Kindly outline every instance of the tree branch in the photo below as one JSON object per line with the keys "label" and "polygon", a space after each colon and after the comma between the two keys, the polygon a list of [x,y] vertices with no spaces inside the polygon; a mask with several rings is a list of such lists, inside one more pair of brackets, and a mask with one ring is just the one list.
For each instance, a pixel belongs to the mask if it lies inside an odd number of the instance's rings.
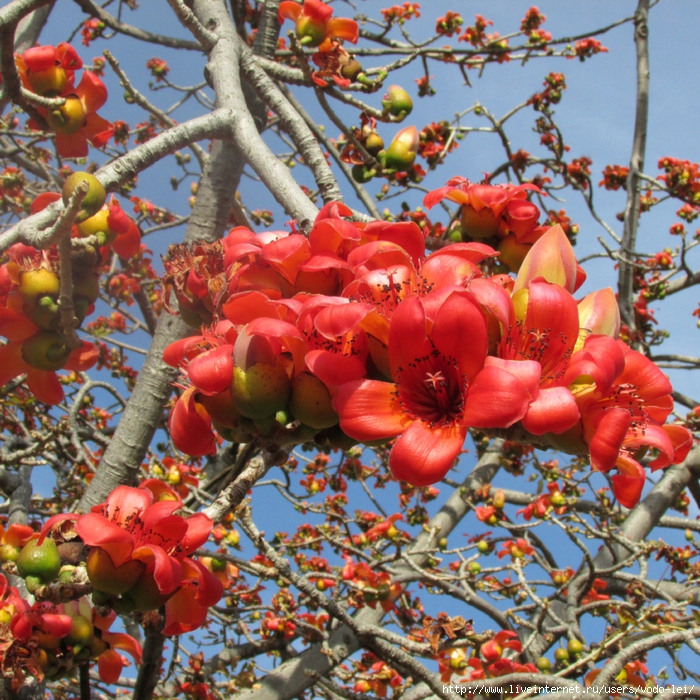
{"label": "tree branch", "polygon": [[224,100],[235,111],[231,126],[231,137],[252,168],[285,211],[297,220],[301,229],[305,231],[309,230],[318,211],[294,179],[286,166],[280,162],[258,133],[254,120],[246,106],[239,75],[240,41],[224,3],[195,0],[193,7],[195,14],[201,23],[217,34],[218,40],[209,55],[207,70],[219,101]]}
{"label": "tree branch", "polygon": [[102,21],[106,26],[121,34],[152,44],[156,44],[172,48],[190,50],[202,52],[203,50],[202,45],[198,42],[182,39],[178,39],[145,31],[127,24],[123,23],[90,0],[74,0],[79,7],[87,14]]}
{"label": "tree branch", "polygon": [[[639,0],[634,22],[635,30],[635,41],[637,56],[637,91],[635,125],[627,188],[628,192],[624,218],[624,226],[621,250],[630,256],[635,251],[640,207],[640,191],[641,181],[639,175],[644,169],[648,114],[649,88],[648,20],[649,0]],[[619,302],[622,322],[626,324],[632,332],[636,329],[633,304],[633,286],[634,268],[621,258],[618,277]]]}

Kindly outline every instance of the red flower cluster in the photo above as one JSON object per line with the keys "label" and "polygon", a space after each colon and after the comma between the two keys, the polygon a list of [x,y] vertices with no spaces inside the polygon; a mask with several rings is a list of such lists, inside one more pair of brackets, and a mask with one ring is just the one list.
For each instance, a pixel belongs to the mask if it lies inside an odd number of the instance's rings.
{"label": "red flower cluster", "polygon": [[385,572],[377,573],[365,562],[353,563],[351,558],[346,556],[346,564],[342,572],[342,580],[351,582],[358,588],[361,594],[360,599],[353,603],[356,608],[365,604],[375,609],[378,603],[385,612],[391,611],[394,607],[394,601],[400,596],[403,589],[400,583],[396,582],[392,583],[390,575]]}
{"label": "red flower cluster", "polygon": [[547,517],[552,512],[559,514],[565,512],[566,508],[565,504],[566,500],[564,496],[561,492],[556,482],[550,482],[548,485],[548,493],[539,495],[535,500],[523,509],[517,511],[518,515],[522,513],[525,520],[529,521],[534,517],[540,519]]}
{"label": "red flower cluster", "polygon": [[464,34],[458,38],[459,40],[471,43],[475,47],[481,47],[486,45],[488,37],[486,35],[485,31],[488,26],[493,25],[493,21],[485,19],[482,15],[477,14],[475,17],[475,22],[473,26],[467,27]]}
{"label": "red flower cluster", "polygon": [[543,107],[547,107],[552,104],[559,104],[563,92],[566,88],[566,83],[564,74],[551,72],[545,79],[543,83],[545,90],[532,96],[527,104],[532,104],[535,110],[542,110]]}
{"label": "red flower cluster", "polygon": [[446,36],[451,37],[458,31],[464,22],[459,13],[448,11],[445,16],[439,17],[436,21],[436,33]]}
{"label": "red flower cluster", "polygon": [[538,46],[542,46],[552,40],[552,36],[549,32],[539,27],[546,21],[546,17],[542,14],[536,6],[532,6],[527,12],[521,23],[520,29],[528,38],[528,43]]}
{"label": "red flower cluster", "polygon": [[[51,405],[59,403],[64,399],[63,389],[56,375],[56,370],[65,369],[83,371],[93,366],[97,359],[97,349],[93,345],[84,341],[74,349],[68,347],[68,341],[62,329],[58,300],[60,289],[56,249],[42,252],[21,244],[10,247],[10,261],[0,266],[0,334],[9,340],[5,345],[0,346],[0,386],[5,384],[16,377],[26,373],[27,388],[41,401]],[[98,273],[74,263],[73,278],[73,299],[76,316],[80,322],[92,311],[99,292]]]}
{"label": "red flower cluster", "polygon": [[570,181],[578,186],[585,191],[588,189],[591,172],[590,167],[592,164],[592,160],[588,157],[582,156],[579,158],[575,158],[567,166],[567,175]]}
{"label": "red flower cluster", "polygon": [[[79,85],[74,85],[75,71],[83,67],[83,63],[73,47],[64,42],[55,47],[50,45],[34,47],[16,57],[17,69],[24,85],[27,89],[43,97],[64,97],[64,104],[50,108],[36,107],[37,111],[44,117],[50,129],[56,133],[56,150],[63,158],[81,158],[88,156],[88,140],[93,146],[100,147],[106,145],[113,133],[113,125],[98,115],[96,111],[106,103],[107,91],[104,85],[94,72],[84,70]],[[29,120],[30,127],[39,128],[35,121]]]}
{"label": "red flower cluster", "polygon": [[166,77],[170,70],[170,69],[166,61],[155,57],[148,60],[145,67],[150,71],[153,77],[155,77],[157,82],[161,82]]}
{"label": "red flower cluster", "polygon": [[514,631],[502,630],[496,634],[494,638],[483,644],[480,649],[480,655],[468,658],[468,650],[463,648],[447,650],[438,656],[441,679],[443,683],[449,683],[454,675],[467,676],[463,682],[498,677],[514,673],[537,673],[537,669],[532,663],[521,664],[511,659],[503,658],[504,651],[509,650],[519,654],[522,650],[522,645]]}
{"label": "red flower cluster", "polygon": [[603,179],[599,182],[599,186],[603,186],[608,190],[618,190],[621,188],[626,189],[627,179],[629,172],[629,167],[617,165],[607,165],[603,173]]}
{"label": "red flower cluster", "polygon": [[[589,449],[593,467],[604,472],[617,468],[613,489],[623,505],[631,506],[640,499],[645,473],[634,457],[642,445],[659,450],[653,469],[683,460],[692,440],[686,428],[663,424],[672,407],[670,383],[650,361],[618,341],[619,319],[613,290],[596,291],[577,303],[572,294],[584,280],[570,244],[560,227],[538,232],[514,282],[508,275],[485,276],[479,265],[497,253],[483,242],[455,243],[426,256],[421,231],[413,222],[362,224],[345,220],[351,211],[341,204],[329,204],[320,212],[308,237],[295,233],[258,234],[236,227],[220,245],[198,246],[179,258],[178,274],[172,277],[182,307],[204,309],[216,323],[201,334],[170,345],[163,358],[183,370],[190,385],[174,406],[169,423],[176,446],[193,455],[212,453],[216,448],[215,434],[246,443],[254,436],[312,435],[343,445],[350,437],[361,442],[395,440],[389,463],[393,476],[420,487],[437,482],[449,471],[460,452],[469,427],[505,428],[518,423],[534,435],[557,435],[556,442],[574,453]],[[496,236],[503,226],[532,239],[539,211],[525,199],[526,187],[475,185],[458,179],[425,197],[428,206],[447,196],[463,204],[463,221],[475,237]]]}
{"label": "red flower cluster", "polygon": [[182,507],[180,496],[158,479],[148,479],[138,489],[120,485],[111,493],[106,502],[94,507],[88,515],[62,514],[49,518],[42,529],[42,539],[56,528],[57,537],[64,536],[67,521],[73,521],[73,531],[90,549],[87,561],[87,573],[93,588],[93,599],[122,612],[154,610],[165,604],[165,635],[176,635],[196,629],[205,621],[208,608],[218,602],[223,592],[223,585],[208,569],[190,555],[206,542],[214,524],[201,512],[185,518],[174,513]]}
{"label": "red flower cluster", "polygon": [[687,160],[682,160],[670,157],[665,157],[658,160],[658,167],[664,170],[665,174],[659,176],[659,180],[663,181],[670,192],[676,197],[687,200],[692,203],[700,202],[700,170],[697,163],[692,163]]}
{"label": "red flower cluster", "polygon": [[433,122],[422,129],[419,134],[418,155],[426,159],[429,165],[433,166],[437,164],[445,155],[458,147],[459,143],[456,139],[449,139],[451,134],[451,130],[447,121]]}
{"label": "red flower cluster", "polygon": [[[61,369],[83,371],[93,366],[99,357],[95,345],[83,341],[75,347],[70,345],[63,323],[58,302],[61,291],[59,259],[56,248],[40,251],[24,244],[16,244],[9,249],[10,261],[0,266],[0,333],[10,341],[0,348],[0,386],[22,374],[27,374],[27,387],[42,402],[52,405],[62,402],[64,393],[55,372]],[[92,312],[100,290],[99,276],[111,249],[124,258],[133,257],[140,249],[140,233],[134,221],[125,214],[115,198],[92,216],[75,225],[71,233],[74,238],[95,237],[98,246],[83,249],[72,256],[72,297],[75,318],[79,324]],[[30,210],[35,213],[61,198],[61,194],[48,192],[37,196]]]}
{"label": "red flower cluster", "polygon": [[589,37],[577,41],[573,48],[573,53],[567,56],[568,59],[578,58],[582,62],[596,54],[603,52],[608,52],[608,48],[603,46],[600,41]]}
{"label": "red flower cluster", "polygon": [[[90,236],[96,236],[98,245],[102,247],[100,254],[102,260],[107,259],[110,248],[121,258],[128,259],[137,254],[141,248],[141,236],[138,226],[124,211],[116,198],[112,197],[109,203],[105,203],[94,215],[73,226],[71,234],[73,238],[86,238]],[[38,196],[32,204],[31,214],[44,210],[50,203],[60,200],[62,195],[54,192],[46,192]]]}
{"label": "red flower cluster", "polygon": [[408,2],[404,2],[403,5],[395,5],[390,8],[380,10],[381,13],[385,21],[393,23],[394,22],[402,23],[410,19],[420,17],[420,4]]}

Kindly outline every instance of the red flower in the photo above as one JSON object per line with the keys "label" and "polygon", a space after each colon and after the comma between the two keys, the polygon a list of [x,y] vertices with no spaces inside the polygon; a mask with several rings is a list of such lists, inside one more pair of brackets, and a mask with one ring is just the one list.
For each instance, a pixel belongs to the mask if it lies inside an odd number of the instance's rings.
{"label": "red flower", "polygon": [[516,541],[508,540],[503,543],[503,550],[497,554],[500,560],[509,554],[513,560],[523,558],[525,554],[530,555],[535,553],[534,549],[524,538],[518,538]]}
{"label": "red flower", "polygon": [[513,631],[503,630],[496,634],[494,638],[481,646],[481,654],[488,664],[501,658],[504,649],[511,649],[519,653],[522,651],[522,645],[518,638],[517,633]]}
{"label": "red flower", "polygon": [[16,56],[16,63],[19,74],[23,82],[28,89],[42,96],[54,96],[63,94],[67,87],[71,87],[73,83],[75,70],[79,70],[83,65],[82,61],[73,47],[64,41],[55,46],[50,45],[38,46],[26,50],[22,56]]}
{"label": "red flower", "polygon": [[114,132],[112,124],[97,114],[97,110],[105,104],[107,97],[107,91],[101,79],[91,72],[85,70],[78,88],[66,96],[66,105],[47,113],[46,117],[49,124],[56,133],[56,150],[63,158],[79,158],[88,156],[88,141],[94,146],[99,148],[105,146]]}
{"label": "red flower", "polygon": [[582,349],[574,355],[563,382],[571,387],[581,412],[584,438],[588,444],[593,468],[606,473],[616,467],[621,473],[612,477],[614,494],[623,506],[631,508],[639,501],[645,480],[644,470],[634,457],[640,448],[647,446],[659,450],[659,456],[650,463],[651,469],[658,469],[683,460],[692,445],[692,436],[688,430],[679,425],[662,425],[673,408],[671,384],[661,370],[645,357],[621,342],[605,336],[592,335],[587,338]]}
{"label": "red flower", "polygon": [[390,467],[394,476],[420,486],[436,483],[449,471],[460,451],[469,427],[506,427],[523,418],[536,386],[529,386],[509,371],[510,363],[502,360],[500,366],[485,366],[488,340],[485,319],[469,293],[449,292],[447,296],[409,297],[398,306],[391,320],[388,349],[393,383],[370,380],[353,381],[343,385],[335,396],[334,407],[339,414],[341,427],[350,437],[363,441],[400,437],[391,452]]}
{"label": "red flower", "polygon": [[565,512],[567,506],[562,504],[565,500],[556,482],[551,482],[547,485],[549,493],[545,494],[540,494],[535,501],[524,508],[517,511],[518,516],[522,513],[525,520],[530,521],[533,516],[539,519],[545,518],[551,512],[558,514]]}
{"label": "red flower", "polygon": [[344,18],[332,18],[332,8],[319,0],[304,0],[303,6],[290,0],[284,0],[279,6],[279,20],[281,24],[286,19],[292,19],[296,25],[296,35],[302,45],[317,47],[321,51],[326,51],[332,48],[332,39],[340,39],[356,43],[359,35],[359,28],[356,21]]}
{"label": "red flower", "polygon": [[464,177],[454,177],[444,186],[428,193],[424,199],[424,206],[429,209],[444,199],[448,199],[462,205],[462,227],[465,233],[472,238],[481,239],[499,235],[504,237],[509,230],[515,234],[519,242],[533,243],[528,237],[532,232],[539,216],[539,209],[533,204],[526,201],[527,190],[539,192],[539,188],[531,184],[515,185],[501,185],[473,184]]}
{"label": "red flower", "polygon": [[47,109],[39,107],[38,111],[44,116],[49,126],[56,134],[56,148],[60,156],[67,158],[79,158],[88,156],[88,142],[97,147],[103,147],[111,137],[114,131],[112,124],[98,115],[97,110],[103,106],[107,98],[107,90],[100,78],[93,72],[84,71],[78,87],[73,86],[74,69],[82,67],[82,62],[70,45],[63,43],[56,47],[50,46],[36,47],[28,50],[17,60],[19,73],[27,87],[39,94],[65,97],[65,104]]}
{"label": "red flower", "polygon": [[468,671],[468,663],[467,650],[463,648],[457,648],[450,650],[446,650],[441,653],[439,657],[439,671],[441,675],[441,679],[443,683],[449,683],[453,674],[464,676]]}

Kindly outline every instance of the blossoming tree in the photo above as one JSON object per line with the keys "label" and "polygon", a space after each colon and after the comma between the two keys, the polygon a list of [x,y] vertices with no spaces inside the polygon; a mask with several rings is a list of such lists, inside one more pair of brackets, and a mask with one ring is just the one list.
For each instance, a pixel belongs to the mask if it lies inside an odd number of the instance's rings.
{"label": "blossoming tree", "polygon": [[[301,695],[351,699],[461,695],[473,697],[698,697],[697,539],[700,455],[693,445],[699,403],[672,385],[664,370],[693,370],[700,361],[689,351],[665,353],[650,302],[669,304],[700,281],[692,251],[700,237],[686,229],[700,214],[700,172],[695,162],[662,155],[656,172],[645,172],[649,87],[649,0],[615,23],[553,37],[536,6],[496,32],[491,19],[450,11],[429,17],[419,3],[352,8],[319,0],[168,0],[169,19],[153,29],[154,7],[75,0],[76,30],[54,40],[64,7],[46,0],[13,0],[0,9],[2,75],[0,297],[3,516],[0,549],[0,663],[4,697],[134,697],[290,699]],[[602,163],[600,183],[588,156],[573,157],[558,118],[570,58],[594,67],[605,33],[627,31],[636,49],[637,90],[628,164]],[[468,95],[472,83],[496,76],[508,62],[541,65],[558,66],[502,117]],[[480,181],[459,172],[460,154],[478,133],[495,136],[503,149]],[[436,93],[432,72],[448,73],[466,94],[445,110],[433,102],[427,124],[419,101]],[[658,253],[645,253],[636,236],[649,211],[674,218]],[[621,214],[610,223],[594,201],[596,190],[618,191]],[[536,152],[513,124],[517,116],[537,135]],[[165,52],[144,61],[149,77],[132,69],[134,58]],[[163,165],[173,166],[169,187],[163,186]],[[586,223],[574,224],[571,211],[585,212]]]}

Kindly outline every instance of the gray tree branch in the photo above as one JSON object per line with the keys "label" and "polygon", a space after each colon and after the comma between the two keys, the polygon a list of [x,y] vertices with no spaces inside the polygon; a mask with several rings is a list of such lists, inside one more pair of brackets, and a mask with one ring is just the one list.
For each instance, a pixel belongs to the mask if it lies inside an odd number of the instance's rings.
{"label": "gray tree branch", "polygon": [[[624,216],[624,226],[621,249],[627,257],[635,251],[640,207],[640,191],[641,181],[639,175],[644,169],[648,114],[649,92],[649,77],[648,26],[649,0],[639,0],[634,20],[635,32],[634,36],[637,55],[637,90],[635,124],[627,187],[627,201]],[[631,331],[635,331],[635,323],[633,303],[633,283],[634,267],[621,259],[619,265],[618,283],[619,303],[622,322],[628,325]]]}

